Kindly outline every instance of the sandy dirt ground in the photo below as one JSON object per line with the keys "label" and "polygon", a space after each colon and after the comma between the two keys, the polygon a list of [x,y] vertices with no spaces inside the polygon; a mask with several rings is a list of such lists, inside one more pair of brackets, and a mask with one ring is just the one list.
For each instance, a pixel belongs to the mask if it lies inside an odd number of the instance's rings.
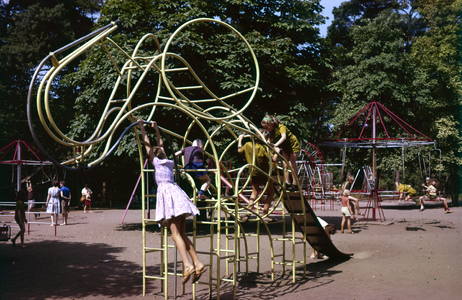
{"label": "sandy dirt ground", "polygon": [[[386,222],[357,222],[353,224],[354,235],[337,233],[333,237],[333,242],[341,251],[355,254],[351,259],[339,262],[309,258],[311,247],[307,247],[306,277],[299,268],[292,283],[292,271],[276,265],[274,282],[269,275],[270,267],[268,235],[262,234],[260,270],[257,274],[256,261],[249,262],[249,276],[239,272],[236,299],[417,299],[461,299],[462,251],[461,228],[462,207],[455,207],[452,214],[445,214],[442,208],[428,208],[420,213],[416,207],[407,209],[384,209]],[[26,249],[21,249],[18,244],[14,248],[11,241],[0,243],[0,300],[13,299],[164,299],[160,280],[150,281],[147,286],[146,298],[142,297],[142,249],[141,210],[129,210],[122,225],[121,221],[124,210],[109,210],[97,209],[92,213],[84,214],[82,210],[70,211],[69,225],[56,227],[57,235],[50,225],[30,224],[30,234],[25,237]],[[340,228],[340,209],[337,205],[333,211],[316,211],[317,215]],[[159,270],[160,255],[148,253],[148,274],[156,275]],[[148,244],[159,246],[160,232],[156,226],[150,226],[148,232]],[[192,299],[192,286],[190,282],[186,285],[185,294],[181,295],[181,284],[179,280],[178,299]],[[197,285],[197,299],[209,299],[208,285]],[[270,226],[273,237],[280,237],[282,224],[278,223]],[[220,299],[233,299],[231,288],[220,292]],[[296,245],[296,259],[303,257],[303,245]],[[197,249],[206,250],[208,245],[207,239],[201,239]],[[275,242],[275,253],[282,253],[282,242]],[[169,299],[173,299],[173,278],[169,282]],[[243,227],[248,232],[255,230],[254,224],[248,223]],[[49,218],[42,214],[38,221],[49,222]],[[216,290],[212,288],[212,299],[216,299]],[[250,240],[250,249],[254,248],[256,243]],[[222,278],[227,277],[222,267]],[[208,278],[208,271],[201,280]],[[290,257],[290,245],[286,245]],[[13,228],[14,235],[19,228]],[[246,270],[242,264],[240,271]]]}

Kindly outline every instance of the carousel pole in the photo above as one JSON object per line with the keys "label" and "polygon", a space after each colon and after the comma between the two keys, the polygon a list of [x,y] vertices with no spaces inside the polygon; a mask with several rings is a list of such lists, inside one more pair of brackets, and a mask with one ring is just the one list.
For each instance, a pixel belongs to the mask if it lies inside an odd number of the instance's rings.
{"label": "carousel pole", "polygon": [[372,144],[373,142],[372,149],[372,179],[371,181],[373,185],[372,193],[372,197],[374,198],[372,210],[372,214],[373,220],[374,222],[376,219],[376,211],[378,199],[378,196],[376,184],[376,150],[375,146],[376,140],[376,125],[377,121],[376,108],[375,102],[372,106],[373,111],[372,130],[372,139],[373,137]]}
{"label": "carousel pole", "polygon": [[18,192],[21,188],[21,152],[21,147],[20,140],[18,140],[17,143],[17,158],[18,162],[17,167],[17,190]]}

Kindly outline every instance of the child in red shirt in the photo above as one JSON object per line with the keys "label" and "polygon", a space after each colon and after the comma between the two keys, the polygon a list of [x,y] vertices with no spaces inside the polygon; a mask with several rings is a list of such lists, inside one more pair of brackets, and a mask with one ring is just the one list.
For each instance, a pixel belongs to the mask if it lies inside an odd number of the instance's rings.
{"label": "child in red shirt", "polygon": [[342,215],[341,229],[341,233],[344,233],[344,229],[345,219],[347,219],[348,232],[349,234],[353,234],[352,230],[351,229],[351,220],[350,218],[353,213],[351,209],[350,202],[350,200],[355,200],[355,201],[359,200],[351,196],[349,196],[350,192],[348,189],[345,189],[341,198],[342,202],[342,207],[341,211]]}

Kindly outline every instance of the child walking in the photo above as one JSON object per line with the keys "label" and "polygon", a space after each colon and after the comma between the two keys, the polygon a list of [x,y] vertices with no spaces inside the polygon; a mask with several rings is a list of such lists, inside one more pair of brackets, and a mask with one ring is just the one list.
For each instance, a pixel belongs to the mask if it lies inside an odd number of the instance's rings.
{"label": "child walking", "polygon": [[351,205],[350,200],[355,199],[357,199],[351,196],[349,196],[350,192],[348,189],[345,189],[343,193],[342,200],[342,207],[341,211],[342,215],[341,229],[341,233],[344,233],[344,228],[345,220],[347,220],[348,232],[349,234],[353,234],[352,230],[351,229],[351,220],[350,218],[353,213],[351,207]]}
{"label": "child walking", "polygon": [[[152,122],[152,127],[156,130],[157,146],[152,147],[144,127],[144,121],[139,119],[138,122],[141,132],[143,142],[147,152],[149,161],[155,166],[155,177],[157,185],[157,201],[155,221],[159,222],[159,226],[169,226],[174,241],[183,261],[184,272],[182,282],[184,284],[189,280],[191,275],[193,275],[193,283],[199,280],[201,276],[207,269],[199,259],[192,243],[185,233],[186,221],[186,217],[193,215],[199,215],[199,211],[195,205],[191,202],[187,194],[175,183],[173,171],[174,162],[168,159],[164,151],[162,139],[156,122]],[[193,262],[190,262],[189,255]]]}
{"label": "child walking", "polygon": [[26,191],[22,189],[18,191],[16,198],[15,219],[20,228],[20,230],[13,239],[11,239],[13,246],[17,245],[16,244],[16,240],[19,236],[21,240],[21,248],[26,248],[24,244],[25,223],[27,222],[25,215],[26,206],[25,202],[27,202],[27,193]]}

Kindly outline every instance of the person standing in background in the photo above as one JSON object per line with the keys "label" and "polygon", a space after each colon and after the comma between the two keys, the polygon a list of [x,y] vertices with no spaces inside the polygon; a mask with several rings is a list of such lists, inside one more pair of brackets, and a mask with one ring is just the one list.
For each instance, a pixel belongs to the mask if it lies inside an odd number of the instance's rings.
{"label": "person standing in background", "polygon": [[15,220],[19,226],[21,230],[17,233],[15,237],[11,239],[14,247],[16,244],[16,240],[19,236],[20,237],[21,241],[21,248],[26,248],[24,244],[25,223],[27,222],[25,215],[26,206],[25,201],[27,201],[27,192],[22,189],[20,190],[19,190],[16,196]]}
{"label": "person standing in background", "polygon": [[[33,212],[38,210],[35,207],[35,200],[36,196],[37,196],[35,191],[33,188],[30,180],[28,180],[26,181],[27,191],[27,196],[29,208],[29,212]],[[35,219],[37,219],[37,217],[40,217],[40,214],[35,213]]]}
{"label": "person standing in background", "polygon": [[87,208],[89,208],[90,213],[92,213],[91,208],[92,202],[92,198],[93,197],[90,195],[94,193],[88,188],[88,184],[85,184],[84,187],[81,192],[82,196],[85,197],[84,204],[84,213],[88,212],[87,211]]}
{"label": "person standing in background", "polygon": [[[47,209],[46,212],[51,214],[51,226],[56,226],[58,221],[58,216],[61,212],[60,201],[60,190],[58,186],[58,181],[53,179],[52,183],[52,187],[49,188],[48,193],[46,204]],[[53,218],[56,216],[56,219]]]}
{"label": "person standing in background", "polygon": [[69,208],[71,199],[71,194],[69,188],[68,189],[65,185],[65,181],[60,181],[61,201],[62,208],[63,222],[61,225],[67,225],[69,210],[70,212]]}

